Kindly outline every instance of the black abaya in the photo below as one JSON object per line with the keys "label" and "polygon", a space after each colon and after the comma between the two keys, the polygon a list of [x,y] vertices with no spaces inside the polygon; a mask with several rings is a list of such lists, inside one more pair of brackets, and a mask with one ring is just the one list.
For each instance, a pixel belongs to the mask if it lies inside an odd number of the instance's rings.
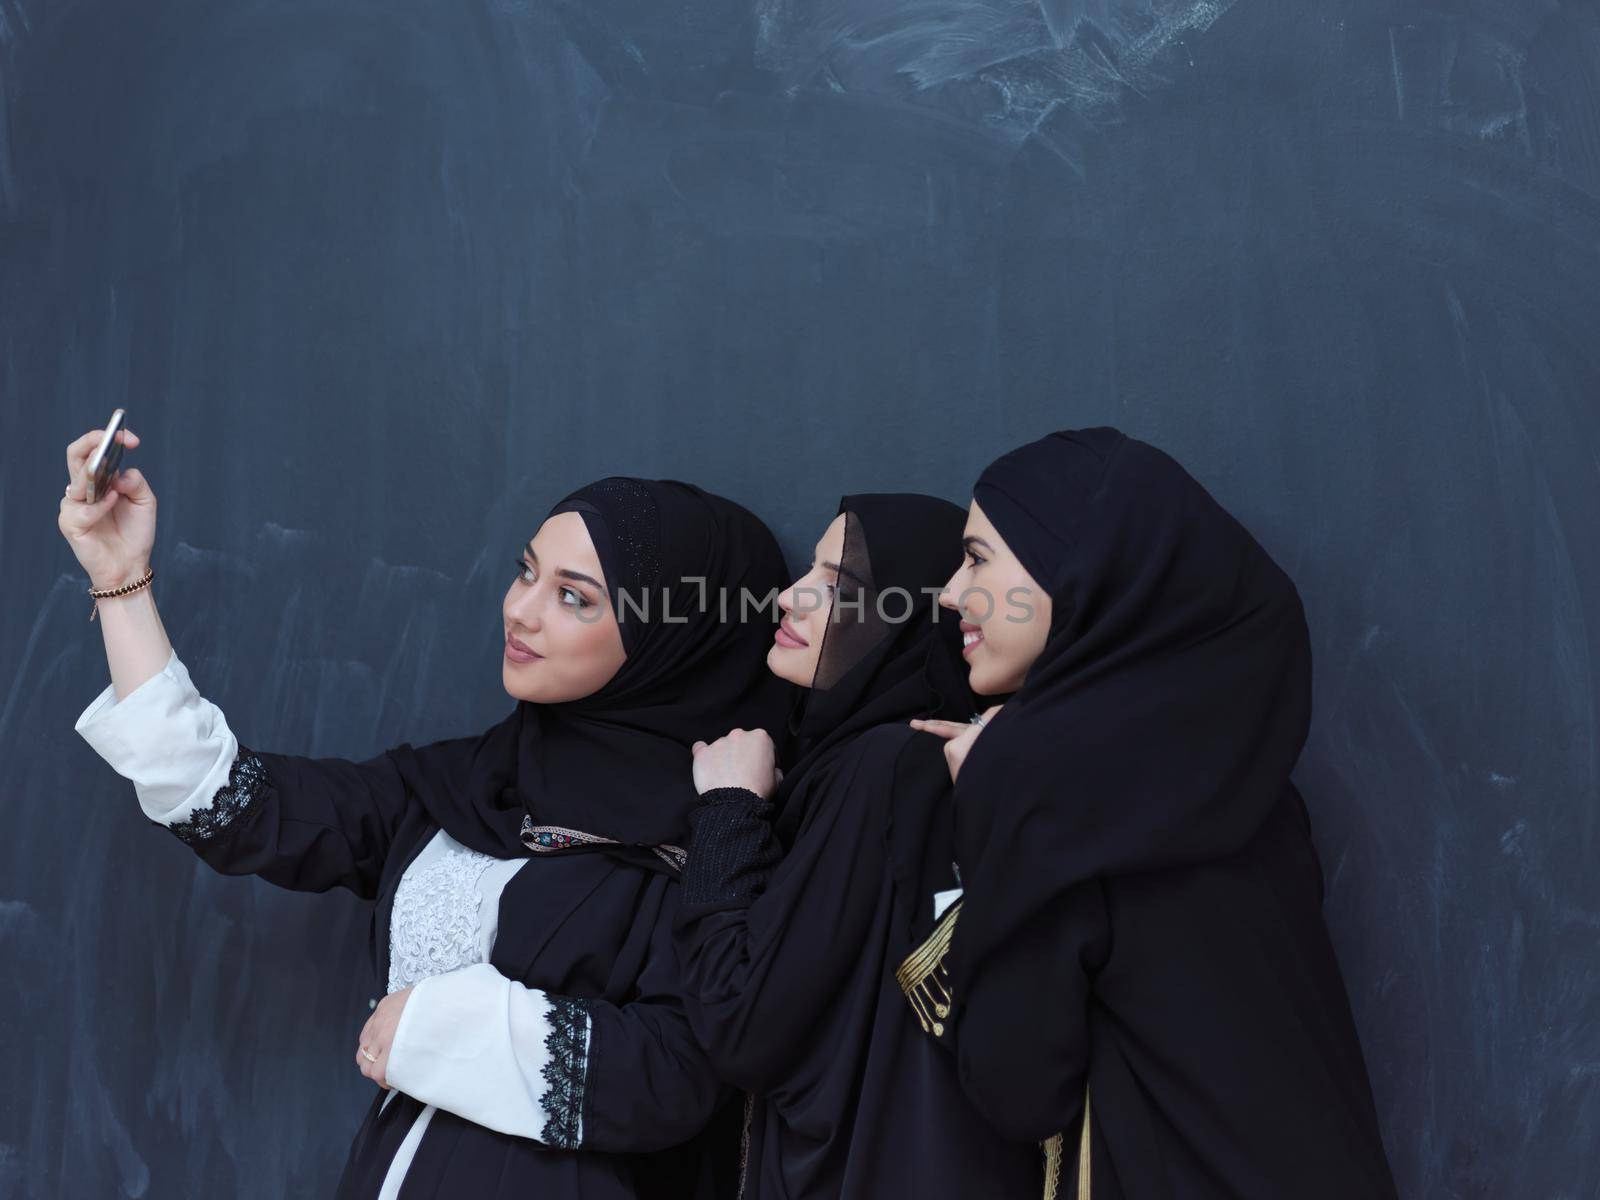
{"label": "black abaya", "polygon": [[[389,979],[390,924],[396,889],[406,869],[441,828],[466,847],[501,858],[533,858],[504,885],[489,963],[508,979],[545,992],[553,1011],[541,1102],[549,1115],[542,1140],[504,1134],[440,1108],[433,1112],[406,1171],[399,1198],[590,1200],[705,1200],[726,1195],[735,1179],[738,1097],[719,1080],[684,1016],[682,980],[670,930],[682,898],[677,878],[692,803],[690,744],[722,733],[735,719],[783,738],[790,693],[763,668],[773,622],[724,620],[718,589],[748,589],[758,601],[783,586],[787,572],[771,532],[744,508],[680,482],[612,478],[582,489],[551,511],[581,511],[594,538],[614,604],[622,588],[653,593],[649,618],[623,624],[624,664],[599,692],[569,704],[519,704],[483,735],[394,748],[364,762],[275,754],[240,746],[227,782],[194,819],[169,827],[206,862],[225,875],[251,874],[302,892],[342,886],[375,903],[371,946],[378,981]],[[372,1200],[423,1103],[376,1089],[337,1190],[341,1200]]]}
{"label": "black abaya", "polygon": [[1058,433],[1005,455],[980,476],[973,497],[1053,603],[1047,642],[1016,693],[971,746],[956,787],[956,853],[966,894],[947,919],[950,1012],[935,1033],[955,1050],[965,1090],[1001,1132],[1024,1139],[1064,1134],[1069,1176],[1088,1102],[1090,1188],[1096,1200],[1344,1200],[1395,1196],[1349,1003],[1321,912],[1322,880],[1305,805],[1289,777],[1309,724],[1310,647],[1298,593],[1270,557],[1176,462],[1152,447],[1107,428]]}
{"label": "black abaya", "polygon": [[[922,865],[926,854],[948,874],[950,785],[940,741],[905,724],[913,715],[965,719],[971,711],[954,621],[921,588],[937,589],[957,564],[962,513],[945,502],[917,496],[847,496],[841,504],[847,523],[836,618],[829,621],[814,686],[805,696],[798,761],[789,764],[773,805],[739,787],[708,791],[696,813],[679,927],[691,1022],[723,1077],[752,1092],[744,1193],[748,1200],[890,1200],[899,1196],[949,1200],[1040,1195],[1043,1160],[1037,1145],[1007,1141],[985,1124],[962,1095],[951,1061],[911,1024],[893,972],[931,916],[934,884]],[[907,611],[893,588],[904,588],[911,601],[908,620],[884,622]],[[860,600],[860,620],[843,606]]]}

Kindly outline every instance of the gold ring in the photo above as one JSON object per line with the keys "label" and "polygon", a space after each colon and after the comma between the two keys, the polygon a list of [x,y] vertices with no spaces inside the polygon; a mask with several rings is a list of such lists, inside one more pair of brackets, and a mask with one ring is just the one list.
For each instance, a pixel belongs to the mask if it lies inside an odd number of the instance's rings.
{"label": "gold ring", "polygon": [[362,1046],[360,1049],[361,1054],[366,1057],[370,1062],[377,1062],[377,1057],[370,1052],[366,1047]]}

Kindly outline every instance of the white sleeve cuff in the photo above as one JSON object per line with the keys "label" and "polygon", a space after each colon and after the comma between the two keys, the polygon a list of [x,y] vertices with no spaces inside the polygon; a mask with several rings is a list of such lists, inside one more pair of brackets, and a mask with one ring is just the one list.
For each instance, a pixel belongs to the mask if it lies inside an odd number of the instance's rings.
{"label": "white sleeve cuff", "polygon": [[208,805],[216,791],[226,782],[239,746],[220,709],[199,695],[174,649],[163,669],[118,701],[110,684],[79,715],[73,728],[121,775],[133,782],[141,808],[152,820],[172,826]]}
{"label": "white sleeve cuff", "polygon": [[553,996],[511,980],[485,962],[419,981],[407,998],[390,1048],[385,1073],[388,1086],[499,1132],[535,1139],[552,1146],[575,1149],[582,1141],[581,1117],[590,1031],[589,1013],[581,1001]]}

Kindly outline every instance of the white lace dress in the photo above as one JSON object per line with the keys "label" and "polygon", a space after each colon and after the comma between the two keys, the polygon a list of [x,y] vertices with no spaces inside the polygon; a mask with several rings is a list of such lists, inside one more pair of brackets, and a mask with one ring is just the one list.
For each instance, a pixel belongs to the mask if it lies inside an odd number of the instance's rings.
{"label": "white lace dress", "polygon": [[[389,993],[411,987],[388,1057],[386,1107],[398,1090],[426,1102],[388,1168],[378,1200],[394,1200],[432,1115],[440,1107],[491,1128],[557,1145],[581,1141],[581,1127],[554,1135],[548,1093],[552,1004],[543,992],[508,979],[487,962],[495,937],[501,891],[527,858],[503,860],[467,848],[440,829],[405,870],[395,892],[390,927]],[[118,701],[110,684],[83,711],[73,727],[118,773],[133,781],[142,811],[165,826],[227,821],[227,813],[212,810],[213,799],[229,780],[239,746],[220,709],[199,694],[175,651],[162,670]]]}

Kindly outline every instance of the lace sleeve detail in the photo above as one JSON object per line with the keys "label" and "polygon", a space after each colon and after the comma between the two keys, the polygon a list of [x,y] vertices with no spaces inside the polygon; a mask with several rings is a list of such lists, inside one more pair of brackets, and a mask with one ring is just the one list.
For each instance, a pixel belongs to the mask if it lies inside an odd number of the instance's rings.
{"label": "lace sleeve detail", "polygon": [[541,1139],[546,1145],[566,1149],[578,1148],[582,1134],[582,1115],[591,1023],[587,1002],[579,998],[550,995],[549,1032],[544,1040],[549,1057],[541,1071],[547,1086],[540,1100],[546,1118]]}
{"label": "lace sleeve detail", "polygon": [[265,766],[256,754],[241,744],[230,767],[227,782],[214,793],[209,804],[195,809],[186,817],[166,826],[176,836],[191,846],[213,839],[248,812],[270,785]]}

